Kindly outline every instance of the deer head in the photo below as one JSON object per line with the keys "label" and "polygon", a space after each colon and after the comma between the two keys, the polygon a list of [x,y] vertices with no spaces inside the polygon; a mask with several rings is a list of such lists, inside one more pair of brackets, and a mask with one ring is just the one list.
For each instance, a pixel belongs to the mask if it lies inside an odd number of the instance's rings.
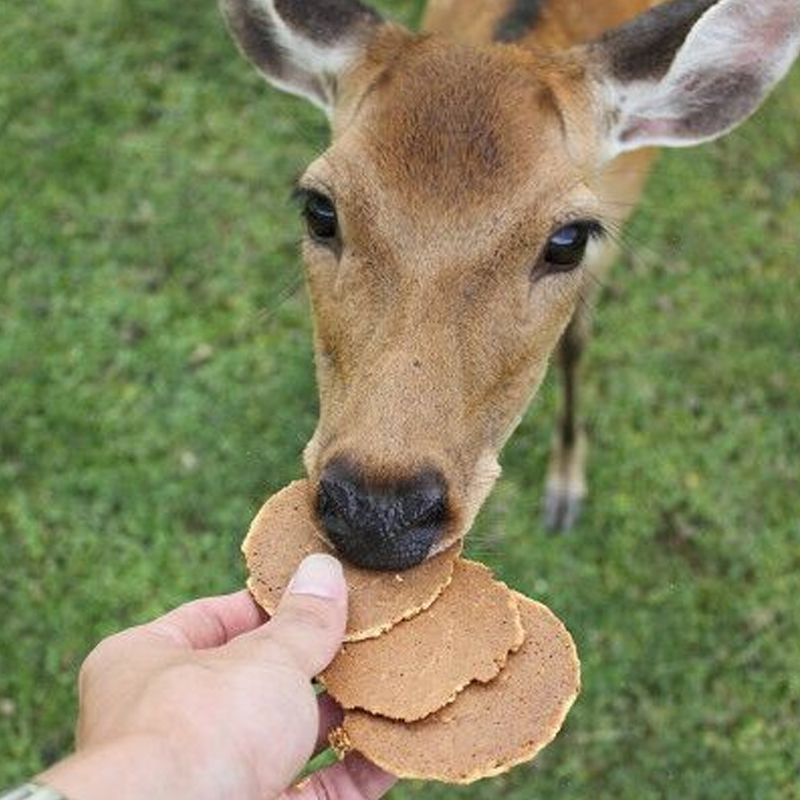
{"label": "deer head", "polygon": [[689,146],[718,137],[749,116],[789,69],[800,48],[800,4],[795,0],[679,0],[657,7],[595,42],[556,52],[505,44],[468,47],[437,36],[415,34],[383,20],[355,0],[222,0],[223,12],[240,49],[272,84],[310,99],[330,116],[333,144],[307,170],[297,185],[308,230],[303,249],[314,316],[314,344],[320,400],[320,422],[305,452],[306,469],[318,488],[318,514],[332,542],[347,560],[371,568],[400,569],[414,565],[463,536],[499,474],[498,455],[543,379],[548,361],[578,302],[587,279],[585,265],[616,216],[597,184],[607,164],[619,154],[651,145]]}

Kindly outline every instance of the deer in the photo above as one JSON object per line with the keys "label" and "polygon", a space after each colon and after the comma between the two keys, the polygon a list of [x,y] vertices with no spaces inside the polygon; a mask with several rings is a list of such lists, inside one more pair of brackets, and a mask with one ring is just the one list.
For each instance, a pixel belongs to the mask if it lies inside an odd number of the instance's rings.
{"label": "deer", "polygon": [[587,495],[587,439],[579,414],[579,376],[590,332],[588,303],[617,256],[619,232],[636,206],[659,148],[695,146],[725,135],[751,116],[790,69],[800,51],[800,1],[791,0],[429,0],[419,33],[387,20],[357,0],[221,0],[221,11],[241,52],[271,85],[309,100],[327,114],[331,145],[309,165],[295,187],[306,229],[302,249],[311,308],[320,418],[303,455],[319,523],[338,555],[356,566],[379,570],[406,570],[462,541],[500,473],[499,455],[555,360],[561,378],[563,400],[545,483],[546,521],[557,530],[571,528]]}

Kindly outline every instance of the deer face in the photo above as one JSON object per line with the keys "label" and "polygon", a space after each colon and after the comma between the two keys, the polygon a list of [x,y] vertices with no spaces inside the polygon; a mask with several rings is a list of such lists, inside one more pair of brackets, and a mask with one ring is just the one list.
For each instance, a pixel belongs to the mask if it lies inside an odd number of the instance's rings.
{"label": "deer face", "polygon": [[[318,487],[317,512],[331,540],[345,558],[364,567],[403,570],[463,537],[499,473],[498,454],[543,378],[548,360],[572,315],[587,279],[586,258],[613,215],[597,187],[604,163],[619,152],[652,143],[685,144],[718,135],[755,108],[765,92],[739,81],[740,90],[749,92],[733,119],[713,109],[719,99],[706,94],[706,116],[689,131],[656,95],[671,81],[696,94],[704,88],[669,71],[683,54],[690,75],[703,70],[665,31],[665,57],[639,74],[624,57],[630,35],[589,48],[546,55],[510,46],[463,47],[436,37],[419,37],[381,21],[353,0],[304,3],[287,0],[229,0],[223,9],[244,52],[277,84],[308,97],[328,110],[333,126],[333,145],[304,174],[297,187],[308,226],[304,254],[313,309],[321,419],[304,455],[307,471]],[[689,98],[684,116],[697,115],[696,98]],[[781,5],[800,28],[793,2]],[[696,3],[698,19],[709,3]]]}
{"label": "deer face", "polygon": [[339,549],[363,563],[352,528],[364,529],[363,543],[372,564],[381,535],[402,545],[395,566],[443,548],[463,534],[496,478],[498,453],[543,377],[547,361],[571,315],[586,276],[578,268],[591,235],[600,230],[598,204],[577,161],[566,156],[568,145],[586,150],[586,142],[566,142],[553,80],[538,75],[536,59],[499,48],[476,52],[434,39],[420,40],[393,32],[380,44],[380,57],[349,77],[343,105],[334,118],[335,139],[331,149],[310,167],[300,182],[309,229],[304,249],[315,320],[315,341],[321,413],[317,431],[306,451],[307,472],[320,482],[320,513]]}

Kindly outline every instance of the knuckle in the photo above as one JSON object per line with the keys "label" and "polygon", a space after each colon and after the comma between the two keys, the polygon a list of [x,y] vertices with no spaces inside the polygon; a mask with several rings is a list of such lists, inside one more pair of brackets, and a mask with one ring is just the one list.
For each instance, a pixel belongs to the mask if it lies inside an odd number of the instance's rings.
{"label": "knuckle", "polygon": [[313,800],[344,800],[344,796],[339,790],[338,784],[331,778],[330,774],[323,771],[311,775],[310,787],[313,793]]}
{"label": "knuckle", "polygon": [[92,650],[82,663],[79,669],[78,676],[78,689],[80,696],[85,692],[86,688],[90,681],[95,665],[95,650]]}
{"label": "knuckle", "polygon": [[98,671],[114,654],[121,642],[122,634],[117,633],[103,639],[91,650],[82,663],[79,672],[79,683],[83,683]]}
{"label": "knuckle", "polygon": [[327,633],[333,631],[335,624],[335,620],[328,603],[320,599],[305,597],[296,600],[286,607],[282,623],[320,633]]}
{"label": "knuckle", "polygon": [[282,668],[287,670],[293,675],[299,675],[303,673],[308,658],[302,645],[290,637],[281,636],[278,632],[269,632],[265,638],[264,643],[267,649],[263,652],[273,668]]}
{"label": "knuckle", "polygon": [[216,681],[217,673],[212,664],[198,658],[188,658],[177,661],[162,668],[160,678],[162,683],[178,693],[187,692],[191,694],[208,684]]}

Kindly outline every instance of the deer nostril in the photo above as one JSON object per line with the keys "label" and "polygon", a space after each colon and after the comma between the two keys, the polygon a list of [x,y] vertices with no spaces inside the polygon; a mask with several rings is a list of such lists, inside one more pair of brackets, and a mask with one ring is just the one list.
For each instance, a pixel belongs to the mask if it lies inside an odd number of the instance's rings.
{"label": "deer nostril", "polygon": [[357,515],[357,504],[353,485],[342,481],[338,481],[328,478],[321,478],[318,499],[318,512],[326,514],[334,514],[338,516],[351,517]]}
{"label": "deer nostril", "polygon": [[442,532],[448,517],[446,486],[438,472],[426,471],[411,478],[375,486],[368,485],[348,463],[340,460],[331,463],[321,477],[317,498],[317,514],[331,542],[343,557],[357,565],[375,569],[405,569],[422,562]]}
{"label": "deer nostril", "polygon": [[417,497],[409,497],[406,519],[407,524],[420,526],[425,525],[435,525],[444,524],[447,514],[446,499],[443,493],[428,491]]}

